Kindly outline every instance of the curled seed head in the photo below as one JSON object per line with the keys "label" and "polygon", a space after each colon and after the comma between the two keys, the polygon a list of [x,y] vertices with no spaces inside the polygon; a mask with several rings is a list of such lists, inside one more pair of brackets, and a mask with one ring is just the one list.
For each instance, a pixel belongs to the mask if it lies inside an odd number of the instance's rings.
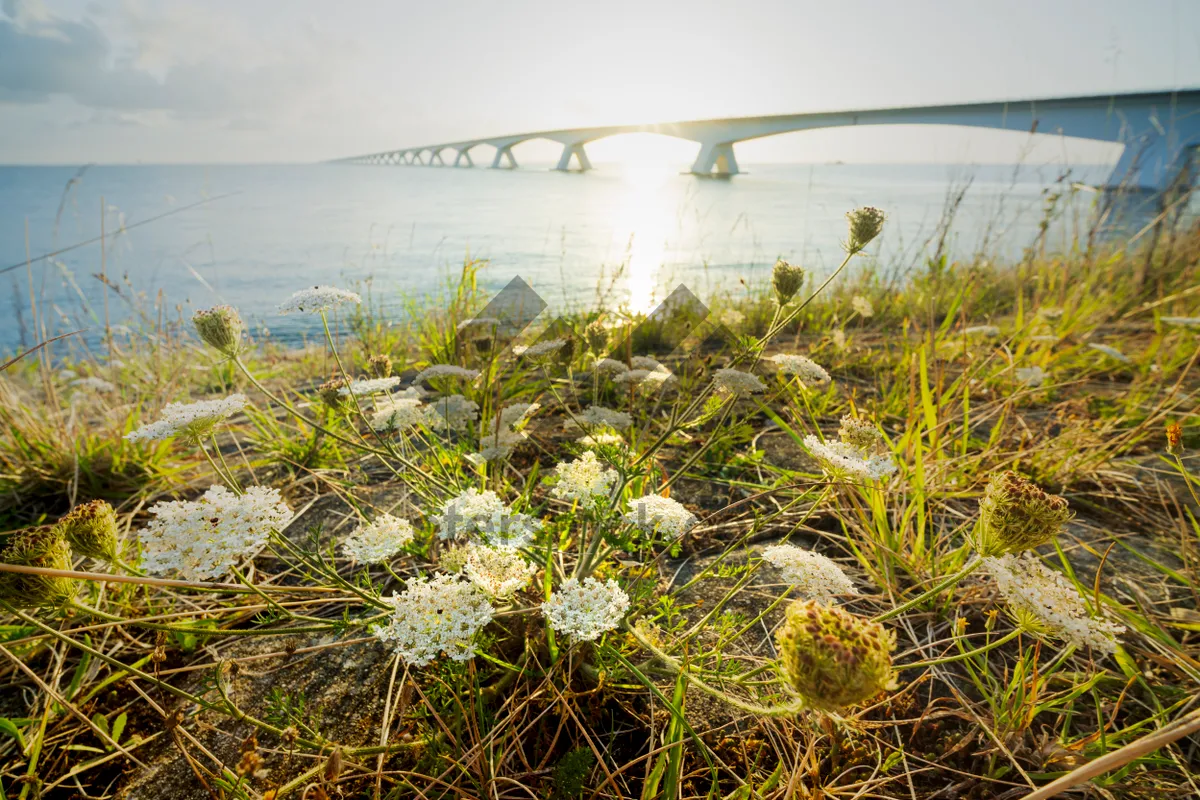
{"label": "curled seed head", "polygon": [[772,285],[777,299],[780,305],[786,304],[799,292],[803,285],[805,273],[802,267],[790,264],[783,259],[779,259],[774,266],[772,274]]}
{"label": "curled seed head", "polygon": [[593,354],[598,355],[604,352],[609,340],[609,332],[599,320],[595,320],[587,325],[584,332],[584,337],[588,350]]}
{"label": "curled seed head", "polygon": [[826,606],[811,600],[798,600],[787,606],[785,622],[776,636],[784,673],[793,688],[809,706],[826,711],[834,711],[866,701],[894,687],[891,652],[894,647],[894,635],[880,624],[833,606]]}
{"label": "curled seed head", "polygon": [[235,309],[227,305],[219,305],[211,308],[198,310],[193,314],[192,321],[201,340],[225,356],[232,358],[240,354],[242,348],[241,337],[244,330],[244,323]]}
{"label": "curled seed head", "polygon": [[1019,553],[1052,541],[1072,515],[1065,498],[1049,494],[1032,482],[1012,471],[1007,471],[993,476],[980,503],[980,513],[974,533],[976,550],[983,556],[997,556],[1007,553]]}
{"label": "curled seed head", "polygon": [[57,525],[59,532],[76,552],[83,555],[112,562],[116,560],[118,541],[118,527],[115,511],[109,503],[103,500],[97,499],[75,506]]}
{"label": "curled seed head", "polygon": [[372,377],[379,378],[387,378],[391,376],[393,368],[393,364],[391,358],[385,354],[371,355],[367,362],[367,370]]}
{"label": "curled seed head", "polygon": [[[11,536],[7,545],[0,553],[0,560],[7,564],[61,570],[71,570],[70,547],[58,528],[35,528],[19,531]],[[20,607],[30,608],[45,607],[60,607],[75,599],[75,580],[67,578],[14,572],[0,572],[0,598]]]}
{"label": "curled seed head", "polygon": [[338,410],[344,407],[348,401],[348,396],[341,394],[340,390],[350,385],[346,379],[339,377],[334,377],[320,385],[317,390],[319,396],[326,406],[333,410]]}
{"label": "curled seed head", "polygon": [[886,217],[882,211],[873,207],[864,207],[847,213],[847,217],[849,224],[849,237],[846,247],[851,254],[859,252],[878,236],[882,229]]}

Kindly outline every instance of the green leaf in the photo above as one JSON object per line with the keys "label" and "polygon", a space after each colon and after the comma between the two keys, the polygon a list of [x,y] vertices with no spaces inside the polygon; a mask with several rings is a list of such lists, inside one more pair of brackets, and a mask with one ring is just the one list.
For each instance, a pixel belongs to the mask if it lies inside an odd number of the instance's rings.
{"label": "green leaf", "polygon": [[114,720],[111,729],[111,736],[114,741],[119,743],[127,722],[127,713],[123,712]]}
{"label": "green leaf", "polygon": [[101,712],[97,712],[92,716],[91,720],[93,724],[107,735],[109,735],[109,727],[107,719]]}
{"label": "green leaf", "polygon": [[20,729],[10,718],[0,717],[0,733],[6,734],[17,741],[18,745],[23,752],[26,748],[26,744]]}

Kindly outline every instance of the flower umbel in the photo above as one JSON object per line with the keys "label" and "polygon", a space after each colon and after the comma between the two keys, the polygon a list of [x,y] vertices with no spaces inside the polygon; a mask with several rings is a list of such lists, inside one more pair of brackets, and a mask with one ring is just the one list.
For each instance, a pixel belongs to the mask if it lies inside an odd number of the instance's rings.
{"label": "flower umbel", "polygon": [[797,265],[793,265],[782,259],[778,259],[772,271],[772,286],[778,303],[782,306],[787,304],[799,291],[803,285],[805,273],[803,268]]}
{"label": "flower umbel", "polygon": [[1052,541],[1072,515],[1065,498],[1047,493],[1035,484],[1012,471],[1007,471],[993,476],[980,503],[980,513],[973,534],[975,548],[982,556],[995,556],[1029,550]]}
{"label": "flower umbel", "polygon": [[575,642],[593,641],[605,632],[617,628],[629,607],[629,598],[616,582],[611,579],[603,583],[593,577],[587,577],[581,582],[572,577],[564,581],[548,600],[542,604],[542,609],[554,630],[569,637]]}
{"label": "flower umbel", "polygon": [[792,687],[809,706],[826,711],[835,711],[864,702],[895,686],[891,653],[895,645],[894,635],[880,624],[837,608],[812,600],[798,600],[787,606],[785,623],[777,633],[777,643],[784,674]]}
{"label": "flower umbel", "polygon": [[[59,570],[71,570],[71,553],[67,542],[58,529],[43,528],[20,529],[10,537],[6,546],[0,553],[0,562],[7,564]],[[13,572],[0,572],[0,598],[19,607],[31,608],[46,607],[59,607],[73,600],[75,595],[75,581],[69,578]]]}
{"label": "flower umbel", "polygon": [[683,534],[697,522],[697,518],[681,504],[672,499],[655,494],[650,494],[629,503],[632,510],[623,515],[625,521],[648,533],[658,532],[670,538],[674,538]]}
{"label": "flower umbel", "polygon": [[76,506],[58,522],[56,527],[75,551],[83,555],[112,562],[116,559],[118,542],[118,525],[115,511],[107,501],[96,499]]}
{"label": "flower umbel", "polygon": [[881,231],[886,218],[884,213],[875,207],[864,207],[847,213],[847,217],[849,224],[849,236],[846,246],[847,251],[852,254],[858,253],[877,237]]}
{"label": "flower umbel", "polygon": [[491,621],[494,611],[483,592],[471,583],[449,574],[440,574],[431,580],[420,578],[410,580],[404,593],[393,595],[388,602],[395,608],[387,624],[373,627],[372,632],[410,665],[418,667],[427,665],[441,653],[456,661],[468,661],[474,656],[474,636]]}
{"label": "flower umbel", "polygon": [[751,373],[729,368],[717,370],[712,381],[718,390],[737,397],[745,397],[752,394],[765,391],[766,387],[759,378]]}
{"label": "flower umbel", "polygon": [[997,586],[1007,601],[1010,614],[1021,628],[1035,635],[1065,640],[1078,646],[1087,646],[1109,653],[1116,651],[1116,637],[1125,630],[1124,626],[1093,617],[1089,612],[1078,591],[1065,576],[1048,568],[1030,552],[1017,555],[1007,553],[1001,556],[984,558],[984,564],[996,581]]}
{"label": "flower umbel", "polygon": [[327,311],[348,302],[356,305],[361,304],[361,297],[357,294],[350,291],[328,286],[316,286],[298,291],[278,307],[278,313],[285,314],[300,312],[318,313]]}
{"label": "flower umbel", "polygon": [[780,353],[772,356],[768,360],[773,361],[781,373],[795,376],[801,383],[807,387],[825,384],[830,381],[830,374],[817,363],[802,355]]}
{"label": "flower umbel", "polygon": [[229,305],[219,305],[211,308],[198,310],[193,314],[192,321],[201,340],[229,358],[234,358],[241,353],[241,339],[244,329],[244,324],[237,311]]}
{"label": "flower umbel", "polygon": [[201,401],[189,404],[171,403],[164,407],[158,420],[143,426],[125,436],[129,441],[150,440],[164,440],[180,436],[192,441],[198,441],[208,435],[218,424],[244,408],[250,402],[243,394],[234,394],[224,398]]}
{"label": "flower umbel", "polygon": [[498,548],[477,544],[468,544],[465,549],[465,558],[462,569],[463,575],[489,596],[497,598],[507,598],[526,586],[536,571],[536,567],[526,561],[519,551],[511,548]]}
{"label": "flower umbel", "polygon": [[359,527],[347,538],[343,545],[343,551],[356,562],[369,564],[384,562],[397,554],[415,537],[413,528],[409,521],[384,513],[368,524]]}
{"label": "flower umbel", "polygon": [[810,454],[818,460],[826,472],[832,475],[864,480],[883,479],[893,474],[897,468],[886,448],[883,436],[869,423],[846,415],[842,420],[839,432],[840,439],[823,442],[815,435],[805,436],[804,443]]}
{"label": "flower umbel", "polygon": [[789,544],[780,544],[764,548],[762,555],[763,560],[779,569],[785,581],[794,585],[799,594],[806,598],[826,604],[832,603],[838,595],[859,594],[849,578],[838,564],[824,555]]}
{"label": "flower umbel", "polygon": [[591,502],[600,497],[607,497],[618,477],[617,472],[611,469],[605,469],[604,464],[600,462],[595,453],[589,450],[573,461],[559,463],[556,468],[558,480],[551,492],[554,496],[563,499],[577,500],[581,502]]}
{"label": "flower umbel", "polygon": [[148,510],[156,517],[138,534],[143,546],[142,565],[148,572],[161,573],[176,569],[188,581],[220,576],[265,545],[272,529],[282,529],[293,516],[277,490],[259,486],[250,487],[240,496],[219,485],[214,485],[197,501],[170,501],[157,503]]}

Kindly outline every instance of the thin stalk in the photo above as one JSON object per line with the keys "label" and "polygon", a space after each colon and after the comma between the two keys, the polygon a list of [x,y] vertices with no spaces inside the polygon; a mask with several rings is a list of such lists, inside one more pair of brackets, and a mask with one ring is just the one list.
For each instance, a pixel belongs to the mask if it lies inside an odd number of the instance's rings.
{"label": "thin stalk", "polygon": [[1016,628],[1008,634],[993,642],[970,651],[947,657],[916,662],[909,664],[899,665],[899,669],[921,668],[957,662],[965,660],[990,651],[1018,637],[1022,632],[1022,628]]}
{"label": "thin stalk", "polygon": [[983,558],[976,556],[959,572],[947,578],[932,588],[907,602],[897,607],[872,618],[873,622],[881,622],[895,617],[917,606],[940,593],[951,586],[957,583],[980,567]]}

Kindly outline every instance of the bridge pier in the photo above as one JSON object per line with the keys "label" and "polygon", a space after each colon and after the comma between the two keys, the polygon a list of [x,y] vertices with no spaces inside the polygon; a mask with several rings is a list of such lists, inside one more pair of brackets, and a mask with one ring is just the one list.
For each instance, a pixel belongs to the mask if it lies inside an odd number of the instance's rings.
{"label": "bridge pier", "polygon": [[503,168],[502,161],[506,160],[508,165],[507,169],[515,169],[518,165],[512,152],[512,144],[497,147],[496,152],[491,167],[494,169]]}
{"label": "bridge pier", "polygon": [[580,172],[585,172],[594,169],[586,153],[583,141],[578,143],[565,144],[562,153],[555,170],[560,171],[569,171],[572,157],[573,155],[578,163]]}
{"label": "bridge pier", "polygon": [[464,162],[466,167],[473,167],[474,163],[471,158],[469,148],[465,148],[456,150],[456,156],[452,166],[459,167]]}
{"label": "bridge pier", "polygon": [[733,148],[733,143],[714,143],[704,142],[691,170],[693,174],[708,176],[710,175],[729,176],[740,174]]}
{"label": "bridge pier", "polygon": [[1103,193],[1102,208],[1115,214],[1146,208],[1148,204],[1156,211],[1160,211],[1180,196],[1180,192],[1190,192],[1197,180],[1196,158],[1200,157],[1200,124],[1192,124],[1195,130],[1177,131],[1166,134],[1151,132],[1126,143],[1121,156],[1105,184],[1101,188]]}

